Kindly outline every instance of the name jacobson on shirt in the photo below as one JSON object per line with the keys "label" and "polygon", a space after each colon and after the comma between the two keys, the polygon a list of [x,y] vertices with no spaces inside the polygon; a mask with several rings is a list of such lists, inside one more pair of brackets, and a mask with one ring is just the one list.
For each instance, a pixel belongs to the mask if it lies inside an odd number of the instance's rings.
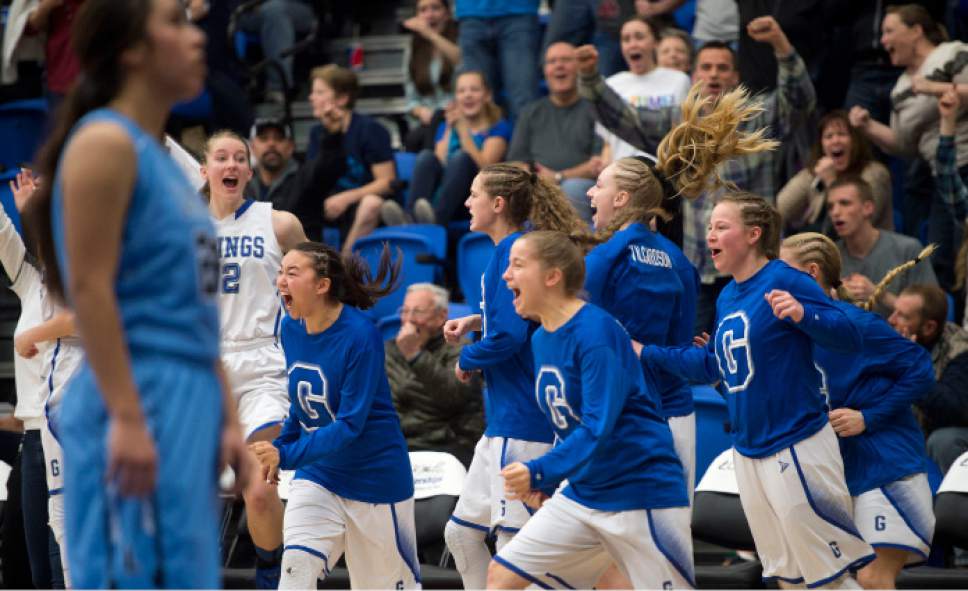
{"label": "name jacobson on shirt", "polygon": [[672,264],[671,259],[667,253],[661,250],[645,247],[640,245],[630,244],[628,247],[632,260],[639,263],[659,267],[672,268]]}
{"label": "name jacobson on shirt", "polygon": [[253,236],[243,235],[241,236],[221,236],[217,237],[219,254],[220,258],[241,257],[245,257],[264,258],[264,236]]}

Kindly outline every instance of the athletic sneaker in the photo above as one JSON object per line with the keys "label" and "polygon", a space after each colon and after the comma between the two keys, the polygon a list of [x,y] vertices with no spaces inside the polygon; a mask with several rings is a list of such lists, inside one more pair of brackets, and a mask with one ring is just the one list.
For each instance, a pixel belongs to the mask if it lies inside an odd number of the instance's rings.
{"label": "athletic sneaker", "polygon": [[433,224],[437,223],[435,213],[432,205],[426,198],[418,198],[414,204],[414,218],[417,223],[424,224]]}
{"label": "athletic sneaker", "polygon": [[407,224],[412,222],[409,217],[403,209],[397,202],[390,200],[384,200],[380,210],[381,214],[381,218],[385,226],[398,226]]}

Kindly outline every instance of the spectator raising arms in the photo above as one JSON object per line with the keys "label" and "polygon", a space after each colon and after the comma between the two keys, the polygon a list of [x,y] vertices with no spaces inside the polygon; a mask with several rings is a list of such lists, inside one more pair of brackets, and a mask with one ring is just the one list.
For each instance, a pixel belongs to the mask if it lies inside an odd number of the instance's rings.
{"label": "spectator raising arms", "polygon": [[[919,156],[933,165],[939,141],[938,110],[933,95],[940,94],[954,85],[963,96],[968,96],[968,45],[959,41],[948,42],[944,28],[933,19],[926,9],[918,5],[909,4],[890,8],[882,22],[881,43],[890,55],[891,64],[905,68],[891,92],[892,113],[889,127],[874,120],[866,108],[855,106],[850,110],[850,121],[884,151],[906,157]],[[946,282],[952,269],[956,245],[960,240],[960,228],[936,194],[932,200],[927,239],[940,245],[933,264]],[[968,177],[968,117],[959,116],[956,146],[956,162],[961,168],[962,179]]]}
{"label": "spectator raising arms", "polygon": [[[447,224],[459,211],[461,205],[467,197],[471,183],[480,168],[503,160],[511,135],[511,125],[501,117],[501,111],[493,101],[491,91],[482,72],[471,71],[460,74],[455,83],[456,102],[446,110],[445,121],[438,126],[434,151],[425,150],[418,157],[411,180],[407,208],[418,222]],[[382,211],[384,222],[391,226],[406,223],[406,217],[397,203],[389,201],[384,204]]]}
{"label": "spectator raising arms", "polygon": [[442,117],[442,112],[452,100],[451,83],[454,72],[461,60],[461,53],[457,43],[457,23],[452,18],[448,0],[420,0],[416,7],[417,14],[401,23],[403,27],[412,32],[410,60],[408,67],[409,76],[405,84],[410,129],[405,140],[406,150],[416,152],[433,146],[433,136],[436,128],[435,119]]}
{"label": "spectator raising arms", "polygon": [[[690,87],[689,77],[681,72],[656,66],[655,48],[659,33],[652,23],[644,18],[636,16],[626,21],[621,28],[621,52],[630,70],[609,76],[606,81],[626,102],[636,108],[655,109],[679,105],[685,97]],[[607,164],[619,159],[641,154],[641,150],[600,126],[598,131],[605,141],[606,147],[602,160]]]}
{"label": "spectator raising arms", "polygon": [[577,89],[577,66],[574,47],[566,42],[555,42],[548,47],[545,56],[544,73],[550,95],[529,104],[518,119],[508,155],[508,160],[530,168],[536,173],[560,186],[581,218],[590,223],[592,212],[586,196],[601,168],[601,161],[598,155],[602,145],[601,139],[595,134],[595,114],[590,102],[579,97]]}
{"label": "spectator raising arms", "polygon": [[884,165],[873,159],[869,144],[865,137],[850,125],[847,113],[839,110],[828,113],[819,121],[817,141],[812,148],[811,158],[806,167],[785,184],[777,196],[777,207],[783,217],[787,228],[799,231],[823,231],[829,235],[832,230],[824,214],[827,190],[841,174],[860,175],[871,187],[875,208],[872,220],[875,227],[888,230],[894,229],[890,173]]}

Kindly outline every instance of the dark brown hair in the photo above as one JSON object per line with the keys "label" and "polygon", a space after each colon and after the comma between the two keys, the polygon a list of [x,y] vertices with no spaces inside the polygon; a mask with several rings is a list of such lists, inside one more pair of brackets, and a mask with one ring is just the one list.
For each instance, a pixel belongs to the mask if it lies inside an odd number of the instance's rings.
{"label": "dark brown hair", "polygon": [[24,212],[28,240],[36,246],[38,256],[44,269],[46,287],[55,298],[62,299],[64,294],[64,282],[58,266],[51,225],[52,192],[56,181],[56,168],[70,134],[76,123],[88,113],[106,105],[121,91],[125,75],[121,62],[122,53],[147,37],[146,29],[153,5],[153,0],[88,0],[79,8],[72,30],[72,49],[79,59],[80,72],[76,81],[56,112],[52,131],[38,153],[37,170],[43,181],[28,202]]}
{"label": "dark brown hair", "polygon": [[849,186],[855,187],[858,193],[861,202],[867,201],[876,203],[871,186],[860,175],[851,174],[838,175],[836,180],[827,188],[828,195],[835,189],[842,187]]}
{"label": "dark brown hair", "polygon": [[840,123],[848,132],[851,144],[849,155],[848,166],[844,173],[859,175],[873,159],[872,151],[868,140],[858,129],[851,125],[846,111],[839,109],[825,114],[818,123],[816,141],[811,150],[811,155],[807,169],[812,171],[819,160],[823,157],[822,144],[823,135],[827,127],[835,123]]}
{"label": "dark brown hair", "polygon": [[923,304],[920,313],[922,321],[931,320],[935,320],[937,326],[939,336],[944,329],[947,320],[948,312],[948,303],[946,293],[939,287],[934,285],[920,284],[915,284],[906,287],[901,291],[901,295],[916,295],[921,297]]}
{"label": "dark brown hair", "polygon": [[314,68],[310,73],[311,80],[320,80],[332,89],[337,97],[346,96],[347,100],[346,108],[352,110],[359,95],[359,82],[355,73],[349,69],[341,67],[335,64],[329,64],[324,66]]}
{"label": "dark brown hair", "polygon": [[927,9],[920,5],[916,4],[892,5],[886,9],[886,14],[895,14],[908,27],[920,26],[924,36],[931,44],[936,46],[948,40],[948,34],[946,28],[935,20]]}
{"label": "dark brown hair", "polygon": [[377,300],[397,289],[403,255],[398,250],[396,262],[392,262],[389,247],[385,242],[374,278],[366,261],[355,254],[343,255],[328,245],[316,242],[303,242],[291,249],[301,252],[313,260],[313,267],[318,278],[329,278],[331,282],[328,296],[344,304],[364,310],[371,308]]}
{"label": "dark brown hair", "polygon": [[[443,57],[439,80],[431,80],[430,64],[433,58],[435,49],[433,44],[420,34],[414,33],[411,36],[411,51],[409,67],[410,77],[419,95],[424,96],[432,96],[436,85],[449,89],[452,81],[455,65]],[[450,8],[448,0],[438,0],[448,11],[449,17],[445,28],[440,35],[456,44],[458,35],[458,25],[450,13]]]}

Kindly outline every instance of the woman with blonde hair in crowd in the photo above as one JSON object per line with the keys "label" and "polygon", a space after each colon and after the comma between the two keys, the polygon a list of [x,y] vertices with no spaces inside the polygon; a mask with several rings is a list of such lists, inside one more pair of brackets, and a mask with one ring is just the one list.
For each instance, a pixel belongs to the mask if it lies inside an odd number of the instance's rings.
{"label": "woman with blonde hair in crowd", "polygon": [[405,209],[392,201],[386,201],[381,211],[384,224],[399,225],[407,222],[409,217],[420,223],[435,223],[446,224],[456,217],[475,176],[481,168],[502,161],[510,143],[512,128],[494,101],[490,88],[483,74],[477,70],[460,73],[455,82],[455,101],[446,111],[445,120],[439,124],[436,133],[434,151],[425,150],[418,155],[409,187],[407,203]]}

